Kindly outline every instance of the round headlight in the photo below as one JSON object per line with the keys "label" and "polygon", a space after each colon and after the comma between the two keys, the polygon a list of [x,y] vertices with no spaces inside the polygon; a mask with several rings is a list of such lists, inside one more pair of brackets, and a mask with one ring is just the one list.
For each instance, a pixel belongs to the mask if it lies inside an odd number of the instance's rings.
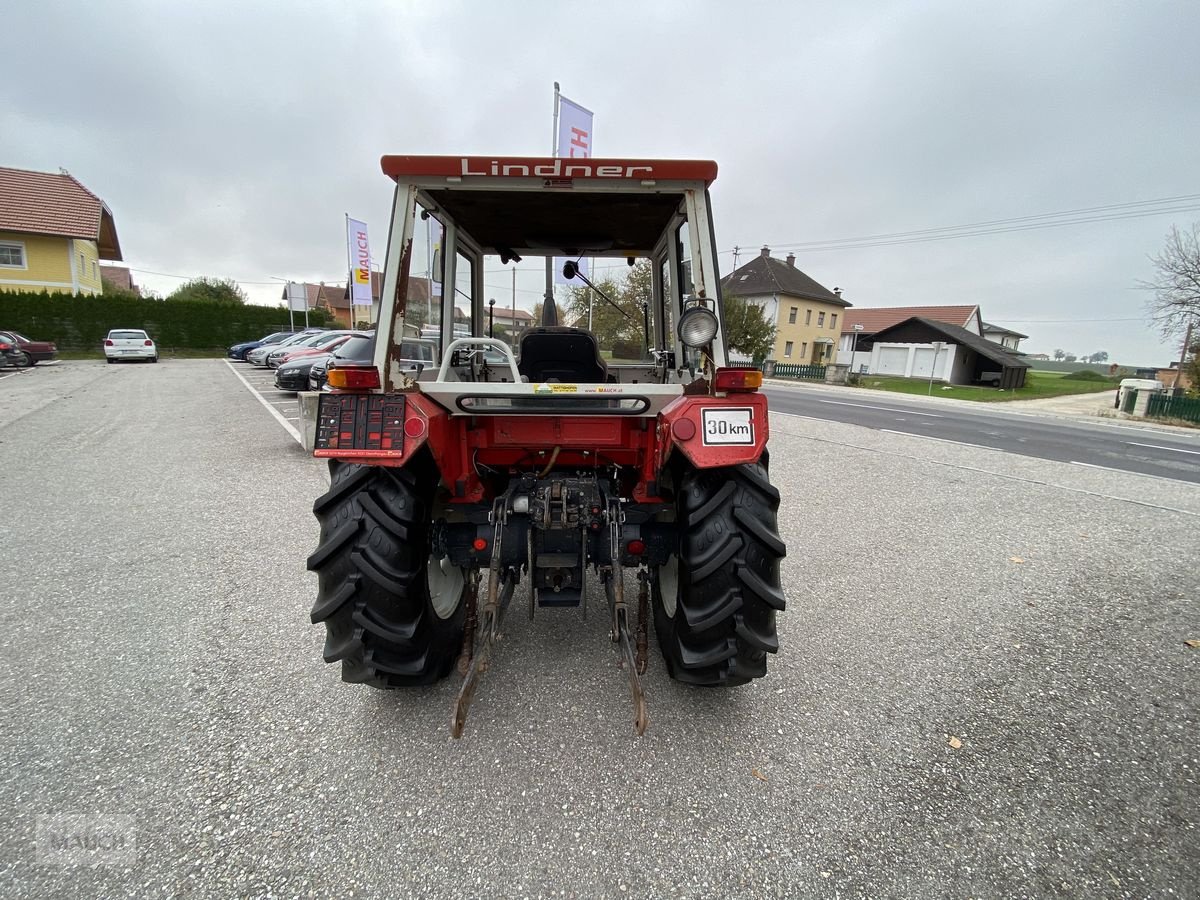
{"label": "round headlight", "polygon": [[680,340],[685,344],[692,347],[703,347],[710,343],[717,333],[718,323],[715,314],[707,308],[702,306],[694,306],[684,311],[679,321],[677,330]]}

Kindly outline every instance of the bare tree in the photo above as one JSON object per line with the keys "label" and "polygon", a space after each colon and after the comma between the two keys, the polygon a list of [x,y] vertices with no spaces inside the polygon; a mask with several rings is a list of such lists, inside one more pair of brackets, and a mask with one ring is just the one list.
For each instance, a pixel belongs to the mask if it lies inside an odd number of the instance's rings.
{"label": "bare tree", "polygon": [[1154,298],[1147,303],[1148,312],[1166,338],[1176,338],[1192,324],[1200,321],[1200,223],[1193,223],[1190,229],[1181,230],[1172,225],[1165,247],[1159,254],[1150,257],[1157,271],[1153,281],[1138,281],[1138,287],[1153,292]]}

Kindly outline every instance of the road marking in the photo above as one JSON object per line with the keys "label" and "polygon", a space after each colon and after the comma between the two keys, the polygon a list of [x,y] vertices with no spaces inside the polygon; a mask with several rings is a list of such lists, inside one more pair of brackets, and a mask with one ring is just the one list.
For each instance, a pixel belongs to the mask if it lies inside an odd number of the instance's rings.
{"label": "road marking", "polygon": [[1196,455],[1200,455],[1200,451],[1180,448],[1162,446],[1136,442],[1130,442],[1126,441],[1125,443],[1130,445],[1155,449],[1186,453]]}
{"label": "road marking", "polygon": [[906,413],[914,415],[936,418],[944,418],[944,415],[932,414],[913,410],[899,409],[892,407],[883,407],[866,404],[853,403],[841,401],[818,399],[817,402],[829,404],[865,408],[890,412],[891,413]]}
{"label": "road marking", "polygon": [[298,443],[303,447],[303,441],[300,432],[253,387],[227,360],[226,363],[230,370],[256,398],[276,419],[293,438]]}
{"label": "road marking", "polygon": [[1191,483],[1183,479],[1178,479],[1167,476],[1163,476],[1095,464],[1091,464],[1078,461],[1069,461],[1069,464],[1077,466],[1095,469],[1106,472],[1110,472],[1128,475],[1133,475],[1145,478],[1151,478],[1171,482],[1177,484],[1182,481],[1184,484]]}
{"label": "road marking", "polygon": [[981,445],[919,434],[889,429],[877,429],[881,432],[918,438],[922,440],[934,441],[977,449],[984,449],[996,451],[1000,449],[985,445]]}

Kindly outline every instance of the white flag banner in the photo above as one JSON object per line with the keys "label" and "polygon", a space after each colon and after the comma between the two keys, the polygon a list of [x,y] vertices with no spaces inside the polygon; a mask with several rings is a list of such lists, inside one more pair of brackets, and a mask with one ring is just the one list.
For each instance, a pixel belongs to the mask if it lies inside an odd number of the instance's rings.
{"label": "white flag banner", "polygon": [[[559,105],[558,135],[556,156],[564,158],[592,158],[593,113],[559,94]],[[562,273],[564,259],[555,259],[554,283],[579,287],[585,286],[580,279],[566,279]],[[580,273],[590,278],[590,267],[588,258],[579,258],[577,262]]]}
{"label": "white flag banner", "polygon": [[351,305],[371,305],[373,300],[372,291],[369,243],[366,223],[347,217],[348,257],[350,261],[351,289]]}

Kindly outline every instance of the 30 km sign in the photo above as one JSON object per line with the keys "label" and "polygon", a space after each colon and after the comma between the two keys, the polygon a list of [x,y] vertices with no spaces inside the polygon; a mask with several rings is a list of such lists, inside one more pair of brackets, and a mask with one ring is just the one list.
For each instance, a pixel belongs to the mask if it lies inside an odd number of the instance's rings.
{"label": "30 km sign", "polygon": [[702,410],[702,441],[704,445],[753,445],[755,441],[751,408],[736,408],[711,408]]}

